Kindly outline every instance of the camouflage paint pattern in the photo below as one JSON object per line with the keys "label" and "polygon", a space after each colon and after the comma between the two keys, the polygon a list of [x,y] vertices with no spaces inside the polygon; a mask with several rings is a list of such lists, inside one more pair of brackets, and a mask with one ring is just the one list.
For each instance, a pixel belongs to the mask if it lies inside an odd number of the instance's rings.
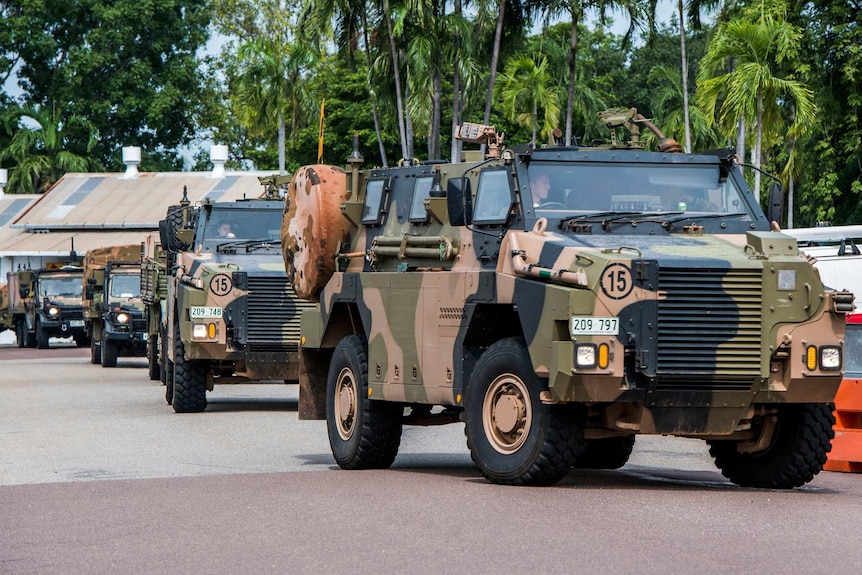
{"label": "camouflage paint pattern", "polygon": [[[809,369],[804,360],[808,347],[843,346],[844,313],[852,309],[852,294],[828,291],[789,235],[773,232],[735,164],[729,158],[620,150],[547,149],[525,149],[480,163],[411,166],[349,173],[345,187],[355,189],[339,209],[349,227],[349,239],[334,260],[338,266],[319,293],[320,310],[306,312],[302,324],[304,361],[316,366],[345,334],[359,333],[368,343],[369,392],[371,399],[460,408],[473,368],[482,352],[495,342],[514,335],[525,338],[535,374],[548,381],[541,399],[546,403],[580,402],[590,407],[588,438],[625,433],[656,433],[700,437],[742,438],[756,410],[773,403],[830,403],[841,380],[841,370]],[[647,166],[655,176],[666,174],[672,184],[656,185],[655,197],[621,189],[607,200],[621,206],[644,203],[635,216],[619,206],[607,215],[600,209],[535,207],[529,176],[532,164],[563,167],[572,174],[566,184],[576,188],[579,170],[607,164],[622,173],[632,167]],[[478,207],[482,173],[502,172],[511,202],[502,223],[452,225],[446,197],[466,188],[473,205]],[[670,194],[676,174],[692,165],[721,177],[715,184],[728,206],[719,213],[688,214]],[[323,418],[325,373],[317,368],[300,389],[300,417]],[[607,365],[579,367],[574,363],[579,345],[607,349]],[[288,216],[282,225],[309,242],[320,236],[310,217],[295,223]],[[418,205],[414,194],[418,181],[437,172],[442,193],[430,193]],[[381,209],[364,203],[375,182],[384,182]],[[574,329],[592,317],[619,327],[612,330]],[[342,183],[321,181],[312,190],[337,197]],[[289,206],[287,215],[306,214],[303,207]],[[300,261],[284,253],[289,272]],[[632,176],[631,185],[644,185],[644,179]],[[673,207],[653,208],[659,200]],[[305,190],[308,180],[296,181]]]}

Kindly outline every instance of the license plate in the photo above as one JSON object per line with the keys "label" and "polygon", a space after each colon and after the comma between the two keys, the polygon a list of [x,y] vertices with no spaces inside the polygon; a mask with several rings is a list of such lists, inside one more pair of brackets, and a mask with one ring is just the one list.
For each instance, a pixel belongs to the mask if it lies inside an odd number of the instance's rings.
{"label": "license plate", "polygon": [[84,327],[85,323],[84,320],[70,320],[69,323],[70,327]]}
{"label": "license plate", "polygon": [[619,319],[616,317],[596,317],[589,316],[585,317],[572,317],[570,321],[571,336],[582,335],[618,335],[619,331]]}
{"label": "license plate", "polygon": [[190,309],[190,319],[217,319],[223,317],[223,308],[219,307],[192,306]]}

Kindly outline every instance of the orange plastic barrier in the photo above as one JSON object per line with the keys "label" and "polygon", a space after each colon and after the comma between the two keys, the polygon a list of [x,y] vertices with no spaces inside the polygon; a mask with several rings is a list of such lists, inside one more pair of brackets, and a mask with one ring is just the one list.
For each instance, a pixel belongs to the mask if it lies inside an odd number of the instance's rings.
{"label": "orange plastic barrier", "polygon": [[862,379],[844,379],[835,398],[835,411],[836,423],[834,427],[835,436],[832,442],[832,449],[828,456],[824,469],[831,471],[862,473]]}

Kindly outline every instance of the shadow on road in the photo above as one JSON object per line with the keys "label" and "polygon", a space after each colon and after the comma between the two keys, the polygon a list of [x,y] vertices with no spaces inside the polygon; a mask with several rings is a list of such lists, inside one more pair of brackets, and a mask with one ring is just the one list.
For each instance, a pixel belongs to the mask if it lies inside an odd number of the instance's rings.
{"label": "shadow on road", "polygon": [[298,409],[298,401],[294,399],[274,398],[208,398],[206,412],[213,412],[254,411],[277,411],[296,412]]}

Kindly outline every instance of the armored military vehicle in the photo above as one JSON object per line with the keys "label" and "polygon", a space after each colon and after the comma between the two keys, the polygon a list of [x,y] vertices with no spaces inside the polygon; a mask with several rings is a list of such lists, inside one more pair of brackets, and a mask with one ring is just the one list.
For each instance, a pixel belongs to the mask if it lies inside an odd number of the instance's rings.
{"label": "armored military vehicle", "polygon": [[[790,489],[810,481],[823,467],[832,437],[831,402],[841,381],[844,314],[853,309],[853,294],[825,289],[813,267],[799,255],[795,239],[774,230],[745,181],[732,149],[688,155],[633,109],[602,113],[614,137],[600,147],[503,147],[502,135],[490,126],[464,124],[457,133],[462,141],[486,145],[490,155],[482,161],[359,170],[361,156],[355,150],[348,170],[315,164],[296,171],[286,199],[282,238],[286,265],[298,294],[321,304],[302,315],[300,418],[326,418],[333,457],[342,468],[384,468],[396,458],[403,425],[463,421],[471,457],[488,480],[504,484],[553,484],[575,467],[616,469],[626,463],[638,433],[703,438],[722,473],[738,485]],[[640,135],[644,126],[657,133],[659,151],[645,151]]]}
{"label": "armored military vehicle", "polygon": [[9,294],[9,308],[15,327],[19,347],[48,349],[50,337],[73,337],[78,347],[90,344],[86,333],[81,300],[82,292],[82,267],[72,265],[64,265],[59,267],[34,270],[21,270],[7,273]]}
{"label": "armored military vehicle", "polygon": [[147,331],[140,291],[141,281],[141,244],[132,244],[94,249],[87,252],[84,260],[83,313],[91,348],[91,362],[106,367],[116,367],[118,356],[143,357],[146,351]]}
{"label": "armored military vehicle", "polygon": [[162,368],[166,373],[166,397],[176,412],[195,412],[205,410],[207,403],[206,392],[216,384],[272,380],[297,381],[300,312],[315,305],[296,297],[284,270],[279,237],[282,205],[276,178],[264,180],[269,192],[266,198],[231,202],[202,202],[199,206],[181,205],[170,208],[166,219],[160,225],[160,245],[167,250],[166,265],[165,347]]}

